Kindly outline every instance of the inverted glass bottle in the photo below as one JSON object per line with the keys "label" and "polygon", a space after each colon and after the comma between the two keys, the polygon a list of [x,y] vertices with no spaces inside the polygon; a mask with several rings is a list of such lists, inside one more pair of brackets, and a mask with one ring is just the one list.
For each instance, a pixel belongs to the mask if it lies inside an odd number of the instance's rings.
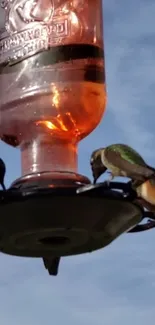
{"label": "inverted glass bottle", "polygon": [[69,178],[75,181],[88,182],[77,175],[77,146],[79,141],[90,133],[99,123],[104,113],[106,105],[106,95],[103,41],[102,6],[102,0],[72,0],[67,1],[61,0],[35,0],[4,0],[1,5],[5,15],[5,25],[1,26],[0,51],[0,136],[3,141],[15,147],[20,147],[22,159],[22,180],[27,179],[50,178],[60,179]]}

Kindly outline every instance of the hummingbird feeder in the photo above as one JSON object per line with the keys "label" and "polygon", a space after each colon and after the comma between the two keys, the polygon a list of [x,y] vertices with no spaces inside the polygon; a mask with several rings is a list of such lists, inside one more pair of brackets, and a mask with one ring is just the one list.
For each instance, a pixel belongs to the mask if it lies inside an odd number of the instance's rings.
{"label": "hummingbird feeder", "polygon": [[[108,186],[105,182],[93,186],[86,176],[78,174],[77,168],[78,150],[78,143],[95,129],[104,115],[106,103],[105,65],[104,56],[102,0],[13,0],[2,0],[1,5],[5,22],[0,22],[0,126],[0,139],[13,147],[18,147],[21,152],[21,158],[22,176],[13,182],[9,188],[0,192],[0,251],[7,254],[25,257],[34,257],[43,258],[45,266],[51,275],[57,274],[60,257],[91,252],[104,247],[124,232],[141,231],[155,226],[153,221],[146,225],[137,225],[144,217],[155,218],[152,214],[147,214],[137,200],[136,195],[131,189],[130,184],[111,182]],[[48,261],[53,261],[53,266],[49,267]]]}

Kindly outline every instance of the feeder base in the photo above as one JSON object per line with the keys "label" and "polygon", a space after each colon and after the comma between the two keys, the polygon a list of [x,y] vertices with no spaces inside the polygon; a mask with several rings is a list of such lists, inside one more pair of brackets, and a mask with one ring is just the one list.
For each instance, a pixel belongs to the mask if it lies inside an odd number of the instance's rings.
{"label": "feeder base", "polygon": [[77,193],[77,188],[62,188],[38,189],[8,190],[3,196],[0,208],[0,251],[7,254],[26,257],[37,257],[64,256],[80,254],[94,251],[104,247],[111,243],[118,236],[132,228],[142,220],[142,211],[140,207],[132,202],[121,193],[115,191],[102,188],[96,190],[97,186],[93,186],[91,191],[87,190]]}

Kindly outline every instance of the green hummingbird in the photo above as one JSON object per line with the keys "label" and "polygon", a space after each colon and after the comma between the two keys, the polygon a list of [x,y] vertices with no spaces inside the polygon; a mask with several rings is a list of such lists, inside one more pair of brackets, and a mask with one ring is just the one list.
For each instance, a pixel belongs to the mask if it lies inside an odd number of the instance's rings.
{"label": "green hummingbird", "polygon": [[136,181],[141,182],[137,184],[141,184],[155,175],[155,169],[147,164],[146,163],[139,153],[129,146],[124,144],[113,144],[104,148],[100,148],[92,153],[90,161],[91,166],[94,179],[94,185],[99,177],[107,170],[109,170],[110,176],[110,181],[116,176],[128,177],[133,180],[133,186],[136,186]]}

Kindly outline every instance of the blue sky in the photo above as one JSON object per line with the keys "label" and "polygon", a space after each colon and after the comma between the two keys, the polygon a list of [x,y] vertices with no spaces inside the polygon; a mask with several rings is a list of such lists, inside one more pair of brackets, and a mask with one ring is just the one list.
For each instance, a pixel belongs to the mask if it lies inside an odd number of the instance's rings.
{"label": "blue sky", "polygon": [[[133,323],[139,325],[154,324],[155,310],[155,230],[146,233],[137,235],[127,234],[122,236],[105,249],[95,253],[63,259],[60,266],[60,272],[58,277],[49,277],[43,267],[41,260],[34,260],[11,257],[0,255],[0,325],[49,325],[53,324],[96,325],[129,325]],[[91,176],[89,169],[89,158],[91,153],[95,148],[115,142],[123,142],[132,146],[140,152],[150,164],[155,165],[154,146],[155,133],[154,129],[155,113],[154,105],[155,89],[155,43],[154,39],[155,27],[155,4],[153,0],[104,0],[104,26],[105,40],[106,72],[108,96],[107,112],[102,122],[94,132],[80,144],[79,157],[79,172]],[[19,151],[0,143],[0,155],[6,161],[7,169],[7,186],[20,174],[20,158]]]}

